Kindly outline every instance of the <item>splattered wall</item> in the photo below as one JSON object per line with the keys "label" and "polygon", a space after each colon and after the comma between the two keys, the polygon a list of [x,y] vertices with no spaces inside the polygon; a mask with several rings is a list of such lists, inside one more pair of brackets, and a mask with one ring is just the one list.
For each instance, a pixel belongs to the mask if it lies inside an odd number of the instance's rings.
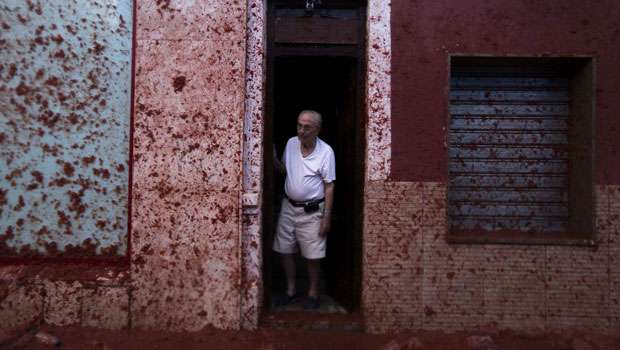
{"label": "splattered wall", "polygon": [[0,256],[35,256],[54,257],[115,256],[124,255],[127,250],[128,172],[130,124],[132,21],[132,4],[130,0],[40,1],[6,0],[0,7],[0,132]]}

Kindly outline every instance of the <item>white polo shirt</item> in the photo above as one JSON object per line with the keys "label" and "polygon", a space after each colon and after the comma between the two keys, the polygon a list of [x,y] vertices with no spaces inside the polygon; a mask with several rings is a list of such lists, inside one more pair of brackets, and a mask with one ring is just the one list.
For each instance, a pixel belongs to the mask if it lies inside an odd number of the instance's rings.
{"label": "white polo shirt", "polygon": [[300,142],[297,136],[289,139],[286,145],[282,159],[282,163],[285,165],[287,173],[285,184],[285,191],[287,196],[294,201],[307,201],[324,198],[324,187],[323,182],[330,183],[336,179],[335,158],[332,148],[325,142],[318,138],[314,149],[312,153],[305,157],[302,156]]}

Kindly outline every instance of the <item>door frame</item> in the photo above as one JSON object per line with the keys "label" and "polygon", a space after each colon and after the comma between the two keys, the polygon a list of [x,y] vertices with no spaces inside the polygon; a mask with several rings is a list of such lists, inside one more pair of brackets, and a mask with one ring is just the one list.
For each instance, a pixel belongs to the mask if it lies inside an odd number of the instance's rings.
{"label": "door frame", "polygon": [[[239,326],[244,329],[252,330],[258,327],[264,299],[263,278],[262,214],[263,180],[263,142],[266,84],[266,52],[267,8],[265,0],[247,0],[246,75],[246,91],[244,121],[244,133],[242,137],[242,155],[243,159],[242,180],[242,189],[239,200],[241,248],[239,254],[241,261],[241,272]],[[362,134],[365,142],[363,153],[364,170],[362,199],[366,198],[365,190],[369,181],[385,181],[389,177],[391,162],[391,125],[390,118],[391,96],[391,56],[390,17],[391,5],[389,0],[368,0],[366,4],[366,14],[365,18],[366,40],[364,44],[365,59],[361,74],[364,84],[365,97],[360,106],[363,110],[360,115],[366,127]],[[360,276],[360,302],[359,309],[363,313],[365,308],[364,271],[364,238],[366,230],[364,220],[360,240],[361,247]],[[359,214],[364,216],[365,207]]]}
{"label": "door frame", "polygon": [[[363,149],[364,151],[365,123],[364,107],[365,35],[366,16],[364,1],[359,1],[357,5],[348,4],[348,10],[334,10],[341,21],[317,12],[312,17],[300,16],[296,11],[292,16],[288,9],[278,13],[278,6],[272,2],[267,9],[266,61],[265,110],[267,116],[264,120],[263,146],[265,150],[270,149],[273,138],[275,111],[275,85],[276,63],[279,58],[347,58],[354,61],[353,81],[355,88],[352,122],[356,124],[351,131],[353,145],[357,144],[351,164],[354,170],[350,180],[353,191],[351,200],[355,215],[346,218],[353,227],[344,232],[334,233],[337,240],[331,243],[345,244],[351,248],[343,252],[341,264],[324,271],[328,294],[351,311],[358,311],[361,298],[361,266],[364,172]],[[271,157],[267,154],[264,158],[264,189],[262,214],[264,219],[263,224],[263,244],[268,245],[275,230],[276,213],[272,212],[275,189],[271,180],[270,171],[273,167]],[[272,282],[272,273],[277,263],[269,247],[263,246],[263,277],[265,308],[270,305]],[[334,255],[329,253],[325,261],[329,266],[338,258]],[[283,31],[278,30],[279,23],[287,23]],[[308,21],[312,21],[312,31],[307,31]],[[298,34],[291,34],[292,28],[299,28]],[[355,33],[343,37],[339,32]],[[338,280],[337,275],[345,276]]]}

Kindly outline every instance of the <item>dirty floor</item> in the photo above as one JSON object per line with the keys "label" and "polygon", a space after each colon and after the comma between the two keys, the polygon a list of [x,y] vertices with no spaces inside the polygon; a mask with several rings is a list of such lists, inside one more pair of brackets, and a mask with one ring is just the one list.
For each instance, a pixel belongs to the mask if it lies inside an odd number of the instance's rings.
{"label": "dirty floor", "polygon": [[[263,328],[253,332],[245,331],[225,331],[209,329],[194,333],[178,333],[132,330],[121,330],[117,331],[72,327],[42,327],[23,335],[18,339],[0,346],[0,349],[51,349],[50,345],[43,344],[35,338],[36,332],[43,331],[53,335],[61,341],[60,349],[95,349],[100,350],[123,349],[168,349],[172,350],[191,349],[219,349],[228,350],[243,349],[274,350],[297,349],[303,350],[318,349],[376,349],[383,350],[416,349],[453,350],[468,349],[531,350],[578,349],[620,349],[620,337],[607,336],[593,333],[572,332],[530,336],[516,334],[507,332],[491,331],[466,334],[460,332],[447,334],[442,332],[425,332],[376,335],[363,333],[356,331],[334,330],[303,330]],[[482,348],[472,346],[471,339],[476,338],[491,338],[492,344],[482,341]]]}

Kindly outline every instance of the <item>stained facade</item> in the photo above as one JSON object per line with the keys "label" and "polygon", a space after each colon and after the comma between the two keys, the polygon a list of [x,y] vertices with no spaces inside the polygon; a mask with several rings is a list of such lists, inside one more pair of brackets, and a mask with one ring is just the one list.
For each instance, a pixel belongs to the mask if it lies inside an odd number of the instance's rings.
{"label": "stained facade", "polygon": [[4,256],[19,256],[30,255],[54,257],[123,256],[127,251],[127,222],[130,108],[131,104],[132,2],[87,2],[80,4],[25,3],[12,1],[3,4],[2,120],[2,160],[0,174],[4,180],[0,192],[3,204],[0,213],[1,248]]}
{"label": "stained facade", "polygon": [[[1,256],[0,281],[7,294],[0,302],[0,324],[9,327],[37,320],[54,325],[76,324],[117,329],[128,327],[193,331],[209,326],[232,329],[257,327],[263,306],[261,209],[267,41],[267,3],[257,0],[220,2],[93,2],[87,15],[84,6],[10,2],[0,8],[2,63],[0,67],[1,134],[0,231]],[[591,7],[577,1],[526,2],[434,1],[368,1],[366,5],[365,167],[360,304],[368,332],[421,329],[474,329],[491,324],[518,330],[547,330],[576,327],[610,331],[620,326],[620,272],[616,258],[620,245],[620,171],[617,160],[620,126],[613,117],[620,108],[614,97],[620,89],[617,70],[620,6],[611,1]],[[562,144],[570,143],[569,109],[588,119],[589,140],[577,140],[591,157],[573,164],[572,148],[558,153],[566,163],[557,169],[540,159],[556,160],[553,148],[541,148],[542,158],[530,152],[527,159],[510,149],[502,161],[534,162],[551,173],[562,170],[576,185],[567,185],[564,190],[589,203],[591,230],[576,240],[561,235],[546,239],[544,230],[533,229],[536,240],[528,240],[529,226],[511,225],[513,240],[456,239],[450,223],[481,203],[505,198],[479,190],[483,183],[475,182],[475,197],[454,186],[451,171],[479,170],[480,154],[471,149],[496,143],[476,144],[489,127],[499,139],[504,129],[535,130],[538,138],[554,137],[531,121],[543,113],[547,124],[566,132]],[[454,57],[474,58],[475,73],[481,70],[479,58],[551,58],[588,60],[593,67],[572,97],[583,100],[574,107],[568,102],[570,86],[536,95],[505,90],[485,93],[485,89],[515,82],[512,76],[492,80],[492,85],[459,90],[458,69]],[[571,175],[568,163],[591,168],[592,176]],[[499,112],[520,118],[493,130]],[[571,197],[557,198],[568,218],[572,215]],[[531,99],[556,101],[556,107],[536,109]],[[514,209],[511,213],[554,217],[544,209],[536,212]],[[493,168],[502,174],[520,168],[517,163]],[[474,226],[483,237],[498,226]],[[453,214],[460,195],[470,201]],[[526,195],[527,204],[538,199],[536,188]],[[453,136],[474,130],[467,141]],[[530,114],[519,112],[518,104],[529,106]],[[453,151],[459,140],[470,146]],[[531,77],[521,81],[531,88]]]}

